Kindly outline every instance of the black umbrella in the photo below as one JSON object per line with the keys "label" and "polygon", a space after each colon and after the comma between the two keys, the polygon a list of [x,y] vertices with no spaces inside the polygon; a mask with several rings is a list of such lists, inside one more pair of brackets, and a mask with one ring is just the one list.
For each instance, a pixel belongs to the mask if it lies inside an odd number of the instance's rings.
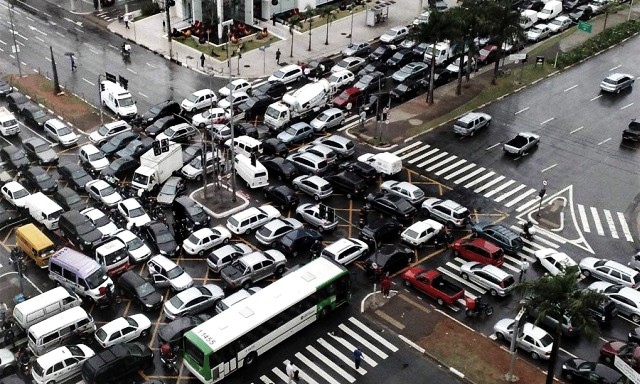
{"label": "black umbrella", "polygon": [[69,56],[72,57],[76,55],[72,52],[65,52],[64,54],[65,56]]}

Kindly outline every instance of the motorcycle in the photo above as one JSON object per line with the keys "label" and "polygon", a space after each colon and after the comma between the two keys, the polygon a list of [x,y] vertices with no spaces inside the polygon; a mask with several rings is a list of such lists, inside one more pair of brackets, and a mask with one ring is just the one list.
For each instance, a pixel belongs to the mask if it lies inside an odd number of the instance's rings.
{"label": "motorcycle", "polygon": [[174,349],[171,353],[162,353],[162,350],[160,356],[160,360],[164,368],[173,372],[178,375],[179,371],[177,365],[177,353],[176,355],[177,350]]}
{"label": "motorcycle", "polygon": [[475,299],[468,297],[467,296],[465,300],[466,304],[466,308],[465,313],[466,317],[474,317],[481,316],[483,317],[492,315],[494,310],[492,306],[488,305],[480,296]]}
{"label": "motorcycle", "polygon": [[127,60],[130,59],[131,50],[131,46],[128,44],[124,44],[121,49],[121,53],[123,57],[123,59]]}
{"label": "motorcycle", "polygon": [[21,374],[25,377],[30,377],[31,373],[31,360],[28,352],[26,351],[21,352],[23,353],[19,353],[18,358],[20,369]]}
{"label": "motorcycle", "polygon": [[534,237],[536,233],[536,229],[531,221],[527,221],[522,224],[523,229],[522,233],[524,238],[527,240],[533,240]]}

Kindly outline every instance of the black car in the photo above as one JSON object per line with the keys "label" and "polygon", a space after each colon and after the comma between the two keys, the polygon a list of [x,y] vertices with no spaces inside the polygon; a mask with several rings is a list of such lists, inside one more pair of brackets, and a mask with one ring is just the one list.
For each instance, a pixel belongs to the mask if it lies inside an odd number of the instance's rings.
{"label": "black car", "polygon": [[610,367],[604,364],[596,362],[590,362],[577,358],[573,358],[565,361],[562,365],[562,376],[571,382],[579,383],[610,384],[619,383],[622,377],[621,373]]}
{"label": "black car", "polygon": [[637,327],[635,328],[629,332],[628,337],[628,341],[631,343],[640,343],[640,327]]}
{"label": "black car", "polygon": [[153,353],[150,348],[142,343],[136,342],[124,343],[114,345],[99,352],[85,361],[82,365],[81,371],[82,377],[85,383],[121,383],[126,382],[125,378],[140,370],[153,367]]}
{"label": "black car", "polygon": [[365,180],[365,182],[370,183],[376,181],[378,177],[378,173],[376,169],[371,165],[367,163],[355,160],[339,164],[338,167],[339,170],[347,170],[356,174]]}
{"label": "black car", "polygon": [[368,95],[365,99],[360,106],[366,113],[370,115],[374,115],[382,111],[389,103],[389,92],[383,92],[377,93],[377,92]]}
{"label": "black car", "polygon": [[269,81],[263,84],[258,87],[252,89],[252,94],[255,98],[255,96],[269,96],[275,99],[280,99],[286,93],[287,89],[285,84],[282,81],[276,80],[274,81]]}
{"label": "black car", "polygon": [[166,206],[172,205],[174,200],[181,194],[186,190],[186,185],[183,179],[177,176],[173,176],[168,179],[165,182],[162,186],[158,194],[156,199],[157,203],[161,205]]}
{"label": "black car", "polygon": [[426,51],[430,49],[433,45],[430,43],[423,42],[416,45],[412,48],[412,51],[416,54],[417,58],[423,58]]}
{"label": "black car", "polygon": [[58,164],[59,158],[56,152],[52,147],[50,143],[39,137],[34,137],[23,139],[22,142],[23,147],[27,155],[30,159],[37,160],[39,164]]}
{"label": "black car", "polygon": [[[447,70],[443,67],[437,67],[434,71],[434,89],[442,85],[449,83],[457,77],[457,74],[451,72]],[[429,81],[431,74],[429,68],[426,73],[424,78],[417,81],[421,88],[427,89],[429,86]]]}
{"label": "black car", "polygon": [[6,81],[2,79],[0,79],[0,96],[6,97],[8,95],[13,92],[13,87]]}
{"label": "black car", "polygon": [[149,282],[143,278],[136,272],[130,269],[121,275],[118,280],[118,287],[122,292],[126,296],[141,307],[143,311],[150,311],[160,308],[163,302],[163,296],[157,292],[154,286]]}
{"label": "black car", "polygon": [[141,116],[143,125],[148,126],[152,124],[157,120],[163,117],[170,116],[176,114],[180,114],[181,110],[180,104],[172,100],[167,100],[160,103],[154,105],[150,107],[150,109]]}
{"label": "black car", "polygon": [[391,90],[390,95],[392,99],[403,101],[414,97],[418,95],[422,88],[418,82],[414,81],[404,82],[399,84]]}
{"label": "black car", "polygon": [[368,55],[369,62],[386,62],[390,57],[394,55],[397,50],[393,45],[381,45]]}
{"label": "black car", "polygon": [[275,186],[271,185],[263,188],[264,197],[269,200],[275,205],[280,207],[281,211],[289,208],[296,207],[299,203],[299,199],[294,190],[284,185]]}
{"label": "black car", "polygon": [[286,144],[280,140],[276,138],[271,138],[264,140],[262,144],[263,148],[263,155],[270,155],[282,157],[287,157],[289,153],[289,150]]}
{"label": "black car", "polygon": [[389,216],[403,222],[411,220],[418,210],[408,201],[402,197],[396,195],[379,193],[371,193],[366,198],[368,208],[372,207]]}
{"label": "black car", "polygon": [[156,252],[167,257],[175,257],[179,247],[173,235],[166,224],[159,222],[151,222],[150,224],[141,228],[142,237],[147,240],[147,243],[151,245],[151,248],[156,250]]}
{"label": "black car", "polygon": [[4,203],[0,203],[0,228],[4,228],[5,226],[10,224],[16,221],[21,218],[17,211],[11,207],[7,207]]}
{"label": "black car", "polygon": [[594,14],[593,9],[588,5],[581,5],[573,10],[570,14],[569,12],[569,17],[574,23],[578,23],[580,21],[584,21],[588,20],[592,18]]}
{"label": "black car", "polygon": [[405,48],[398,51],[391,56],[386,62],[387,66],[391,68],[399,68],[415,60],[417,55],[410,49]]}
{"label": "black car", "polygon": [[372,220],[360,230],[359,238],[364,241],[371,244],[376,243],[380,244],[390,242],[396,242],[400,233],[403,229],[403,227],[396,219],[382,218]]}
{"label": "black car", "polygon": [[604,300],[597,304],[597,306],[587,308],[587,312],[602,326],[608,325],[618,315],[618,311],[614,302],[608,298],[605,298]]}
{"label": "black car", "polygon": [[265,156],[259,160],[268,171],[269,175],[276,177],[280,181],[287,180],[285,181],[290,181],[299,175],[297,169],[293,163],[283,157]]}
{"label": "black car", "polygon": [[182,155],[182,160],[183,164],[189,164],[194,158],[199,157],[202,155],[202,145],[200,144],[192,144],[194,145],[190,145],[183,150]]}
{"label": "black car", "polygon": [[140,166],[140,160],[129,157],[124,157],[116,159],[100,172],[100,178],[104,179],[111,183],[118,183],[121,178],[126,175],[132,172]]}
{"label": "black car", "polygon": [[62,166],[58,167],[58,173],[61,179],[67,182],[67,185],[77,191],[85,189],[85,184],[94,179],[92,178],[82,166],[73,163],[69,163]]}
{"label": "black car", "polygon": [[101,145],[100,149],[107,157],[114,156],[116,152],[126,147],[128,143],[139,138],[139,136],[137,133],[130,131],[119,133],[103,144]]}
{"label": "black car", "polygon": [[17,112],[21,110],[22,106],[28,103],[30,103],[30,100],[23,94],[19,92],[13,92],[6,96],[6,100],[8,104],[9,109]]}
{"label": "black car", "polygon": [[567,12],[572,10],[578,6],[585,4],[587,4],[588,0],[564,0],[562,1],[563,11]]}
{"label": "black car", "polygon": [[480,237],[490,241],[503,249],[504,252],[508,254],[515,255],[522,251],[524,243],[519,234],[506,226],[499,224],[491,224],[487,225],[479,224],[475,224],[471,226],[472,233],[472,237]]}
{"label": "black car", "polygon": [[38,128],[43,129],[45,122],[52,118],[52,116],[48,115],[44,110],[37,105],[30,102],[23,105],[20,110],[20,115],[23,117],[25,124],[34,128]]}
{"label": "black car", "polygon": [[390,245],[385,245],[381,247],[365,261],[364,266],[366,273],[372,275],[375,273],[379,274],[394,273],[401,270],[411,263],[414,257],[414,250],[407,246],[400,244],[394,244]]}
{"label": "black car", "polygon": [[168,343],[173,347],[178,348],[182,347],[182,340],[185,334],[192,329],[210,319],[212,317],[204,313],[194,316],[186,315],[188,316],[179,317],[160,328],[157,334],[159,344]]}
{"label": "black car", "polygon": [[68,240],[82,251],[89,250],[98,244],[102,239],[102,234],[96,227],[91,220],[76,210],[71,210],[71,211],[63,213],[60,217],[58,224],[64,238]]}
{"label": "black car", "polygon": [[210,217],[199,204],[197,204],[194,200],[187,196],[180,196],[175,198],[172,206],[173,210],[173,216],[175,220],[185,220],[186,227],[191,231],[197,229],[208,226],[210,222]]}
{"label": "black car", "polygon": [[41,167],[37,166],[32,166],[32,167],[25,169],[22,174],[23,185],[28,189],[41,191],[46,194],[51,194],[58,189],[58,185],[50,174]]}
{"label": "black car", "polygon": [[257,139],[259,138],[259,133],[257,129],[253,124],[249,123],[234,123],[234,136],[237,137],[244,136],[248,136]]}
{"label": "black car", "polygon": [[541,11],[544,8],[545,2],[541,0],[527,0],[522,3],[522,9],[525,10],[533,10],[537,12]]}
{"label": "black car", "polygon": [[265,95],[251,97],[243,103],[238,106],[236,110],[238,115],[243,115],[243,118],[248,121],[256,117],[264,114],[267,108],[270,104],[274,103],[274,99],[271,96]]}
{"label": "black car", "polygon": [[323,177],[332,185],[334,191],[338,190],[344,192],[346,195],[347,199],[350,199],[364,195],[367,187],[365,180],[353,172],[348,171],[344,171],[337,174],[326,176]]}
{"label": "black car", "polygon": [[313,60],[306,64],[303,70],[304,74],[307,78],[321,78],[330,73],[331,68],[337,63],[329,58],[321,58]]}
{"label": "black car", "polygon": [[163,131],[167,128],[183,122],[183,120],[172,115],[171,116],[167,116],[157,119],[154,123],[150,125],[145,128],[145,134],[150,137],[154,137],[158,134]]}
{"label": "black car", "polygon": [[15,146],[9,145],[11,146],[5,146],[0,149],[0,159],[4,162],[8,164],[15,169],[19,169],[30,166],[30,162],[25,152],[21,149]]}
{"label": "black car", "polygon": [[322,235],[317,231],[312,229],[300,228],[292,231],[272,243],[274,249],[278,250],[288,256],[296,257],[299,255],[310,256],[312,252],[319,252],[321,247],[321,243],[323,239]]}
{"label": "black car", "polygon": [[368,74],[375,72],[380,72],[385,73],[387,69],[386,63],[384,62],[375,61],[369,63],[358,72],[357,75],[358,78],[361,78]]}
{"label": "black car", "polygon": [[68,187],[64,187],[55,192],[52,197],[55,202],[62,208],[66,211],[73,210],[73,209],[80,210],[86,208],[87,202],[83,200],[77,192],[72,189]]}
{"label": "black car", "polygon": [[379,90],[385,87],[386,81],[385,74],[381,72],[372,72],[362,77],[353,87],[359,89],[363,92],[368,92],[375,89]]}
{"label": "black car", "polygon": [[148,151],[153,147],[154,139],[149,137],[147,137],[140,139],[136,139],[128,143],[126,147],[116,152],[115,157],[120,158],[125,157],[140,158],[144,153]]}

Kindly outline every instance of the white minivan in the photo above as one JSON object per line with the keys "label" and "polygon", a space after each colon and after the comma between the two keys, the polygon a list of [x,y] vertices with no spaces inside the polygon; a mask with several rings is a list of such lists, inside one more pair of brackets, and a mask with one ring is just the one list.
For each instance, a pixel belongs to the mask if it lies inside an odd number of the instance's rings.
{"label": "white minivan", "polygon": [[268,172],[264,165],[257,160],[255,160],[255,166],[252,162],[250,158],[242,154],[237,154],[235,157],[235,170],[240,177],[245,181],[248,187],[254,189],[263,187],[268,185]]}
{"label": "white minivan", "polygon": [[35,355],[39,356],[66,343],[70,339],[80,334],[91,334],[95,332],[95,324],[93,318],[81,307],[74,307],[50,318],[34,325],[28,330],[28,344],[29,348]]}
{"label": "white minivan", "polygon": [[[237,154],[242,154],[249,157],[253,154],[257,156],[261,155],[263,151],[262,142],[252,137],[244,135],[246,136],[240,136],[234,139],[233,141],[236,153]],[[226,148],[231,148],[231,139],[228,139],[225,143]]]}
{"label": "white minivan", "polygon": [[94,351],[83,343],[76,345],[68,345],[57,348],[37,358],[33,365],[32,373],[33,381],[38,384],[46,384],[62,382],[80,372],[83,363],[89,358],[95,355]]}
{"label": "white minivan", "polygon": [[14,320],[17,325],[24,330],[28,330],[31,326],[58,314],[68,309],[81,305],[81,299],[74,293],[69,291],[63,287],[57,287],[40,294],[32,298],[22,302],[16,305],[13,311]]}
{"label": "white minivan", "polygon": [[54,230],[58,229],[58,221],[64,210],[50,198],[41,192],[36,193],[28,196],[25,201],[25,205],[33,219],[42,224],[49,230]]}
{"label": "white minivan", "polygon": [[299,65],[293,64],[281,68],[274,72],[268,79],[268,81],[280,81],[284,83],[284,84],[288,84],[296,81],[303,77],[303,73],[302,69]]}

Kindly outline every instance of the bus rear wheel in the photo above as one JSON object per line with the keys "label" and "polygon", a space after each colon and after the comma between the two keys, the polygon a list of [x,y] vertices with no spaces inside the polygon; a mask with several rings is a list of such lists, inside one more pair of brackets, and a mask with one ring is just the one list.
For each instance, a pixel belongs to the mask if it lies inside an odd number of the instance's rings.
{"label": "bus rear wheel", "polygon": [[252,352],[246,356],[244,360],[244,364],[245,366],[249,366],[253,364],[255,361],[257,357],[257,353],[256,352]]}

